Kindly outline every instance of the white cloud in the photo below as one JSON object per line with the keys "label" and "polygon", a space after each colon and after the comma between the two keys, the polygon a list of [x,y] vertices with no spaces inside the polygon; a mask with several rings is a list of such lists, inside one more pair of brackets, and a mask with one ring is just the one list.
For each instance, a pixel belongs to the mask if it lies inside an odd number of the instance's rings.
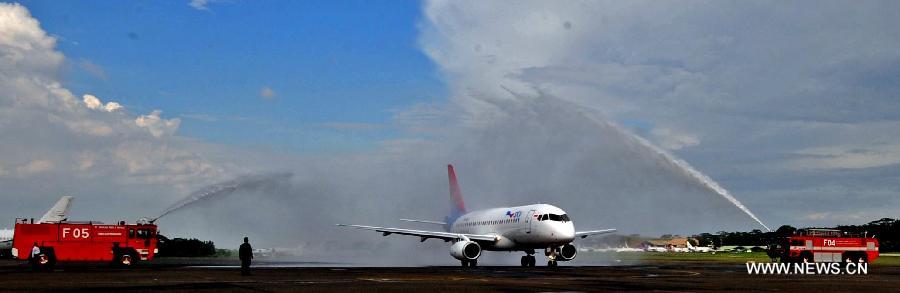
{"label": "white cloud", "polygon": [[109,102],[104,106],[103,110],[107,112],[115,112],[122,109],[124,107],[119,104],[120,103],[114,102]]}
{"label": "white cloud", "polygon": [[65,125],[75,133],[80,133],[87,134],[95,136],[108,136],[114,132],[113,128],[105,122],[97,120],[85,119],[75,119],[77,120],[64,121]]}
{"label": "white cloud", "polygon": [[[22,5],[0,3],[0,102],[0,136],[4,137],[0,150],[0,177],[3,187],[0,191],[0,197],[8,197],[20,194],[33,194],[39,187],[41,195],[29,196],[27,200],[38,202],[51,201],[60,193],[74,193],[85,201],[101,199],[104,195],[115,194],[129,201],[143,190],[152,190],[165,194],[176,194],[183,188],[222,179],[236,169],[225,163],[228,159],[211,160],[197,154],[205,152],[212,147],[174,136],[180,124],[180,119],[163,119],[159,110],[139,117],[126,112],[120,103],[103,101],[94,95],[85,94],[79,99],[60,83],[59,77],[65,58],[55,47],[56,41],[41,29],[39,24]],[[29,175],[39,175],[50,177],[40,181],[28,180]],[[11,215],[7,207],[0,205],[0,215]],[[21,162],[23,156],[37,159]],[[156,137],[171,136],[164,140]]]}
{"label": "white cloud", "polygon": [[86,94],[83,97],[83,101],[86,107],[90,109],[97,109],[101,107],[102,107],[102,103],[99,99],[92,95]]}
{"label": "white cloud", "polygon": [[155,137],[174,135],[179,127],[181,122],[180,118],[166,119],[160,117],[162,110],[154,110],[149,114],[140,116],[134,120],[135,124],[140,127],[145,128]]}
{"label": "white cloud", "polygon": [[51,171],[55,167],[54,163],[48,160],[34,160],[27,163],[16,168],[17,173],[24,176]]}
{"label": "white cloud", "polygon": [[194,9],[201,10],[209,10],[208,6],[210,1],[208,0],[192,0],[189,2],[189,6],[193,7]]}
{"label": "white cloud", "polygon": [[662,127],[656,127],[652,129],[651,134],[653,141],[661,147],[670,150],[678,150],[686,147],[697,146],[701,141],[694,135],[677,131],[670,128]]}
{"label": "white cloud", "polygon": [[800,156],[788,163],[791,167],[797,170],[814,169],[812,170],[831,169],[851,169],[870,168],[900,164],[900,142],[895,143],[870,145],[837,145],[822,147],[816,147],[799,150],[795,153]]}
{"label": "white cloud", "polygon": [[100,66],[86,59],[81,59],[78,63],[78,67],[93,76],[102,80],[107,81],[108,77],[104,69]]}
{"label": "white cloud", "polygon": [[263,86],[260,90],[260,96],[264,98],[265,99],[270,100],[274,99],[277,95],[277,93],[272,89],[268,86]]}
{"label": "white cloud", "polygon": [[86,107],[93,110],[99,110],[107,112],[115,112],[123,108],[120,103],[114,102],[109,102],[104,105],[100,99],[94,96],[86,93],[83,97],[83,101]]}
{"label": "white cloud", "polygon": [[[900,184],[872,175],[874,167],[894,171],[899,167],[900,107],[900,74],[900,56],[894,48],[900,47],[894,27],[900,26],[898,3],[876,2],[851,6],[840,2],[796,2],[767,5],[746,2],[546,1],[500,1],[462,2],[437,0],[426,2],[419,42],[424,52],[436,63],[448,81],[454,103],[464,110],[465,125],[489,125],[483,121],[504,120],[517,102],[545,95],[562,99],[616,121],[642,121],[654,127],[642,135],[666,149],[673,150],[713,178],[718,178],[748,205],[772,207],[762,211],[781,223],[800,219],[787,205],[771,204],[786,200],[769,195],[769,188],[787,193],[821,185],[822,181],[855,187],[853,196],[834,190],[822,192],[819,207],[845,206],[864,196],[873,202],[891,202],[888,190],[900,190]],[[836,173],[857,172],[868,175],[858,183]],[[794,180],[800,176],[817,179]]]}

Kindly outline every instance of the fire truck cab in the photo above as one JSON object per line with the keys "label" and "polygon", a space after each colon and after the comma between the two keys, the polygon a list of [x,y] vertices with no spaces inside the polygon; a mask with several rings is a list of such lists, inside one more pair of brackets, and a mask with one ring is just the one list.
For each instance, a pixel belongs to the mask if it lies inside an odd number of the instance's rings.
{"label": "fire truck cab", "polygon": [[871,262],[879,257],[879,243],[877,239],[852,233],[848,233],[833,229],[801,229],[794,234],[786,238],[782,244],[781,262]]}
{"label": "fire truck cab", "polygon": [[[97,222],[71,222],[65,221],[53,223],[30,223],[25,219],[16,219],[12,253],[18,260],[30,260],[36,267],[51,268],[58,262],[109,262],[120,265],[128,266],[138,261],[151,261],[157,252],[157,226],[147,223],[127,224],[123,221],[115,225],[105,224]],[[41,253],[32,258],[31,252],[36,243]]]}

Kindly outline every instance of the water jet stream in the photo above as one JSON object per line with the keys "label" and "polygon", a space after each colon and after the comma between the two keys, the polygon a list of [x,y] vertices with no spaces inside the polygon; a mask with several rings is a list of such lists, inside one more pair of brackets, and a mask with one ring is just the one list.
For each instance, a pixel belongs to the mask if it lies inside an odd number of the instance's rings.
{"label": "water jet stream", "polygon": [[231,193],[239,189],[249,187],[258,186],[262,184],[290,178],[293,174],[288,171],[283,173],[273,173],[250,175],[242,176],[231,180],[210,185],[194,192],[166,209],[157,217],[151,220],[151,223],[169,214],[187,206],[202,200],[210,199],[219,196]]}
{"label": "water jet stream", "polygon": [[716,182],[706,175],[697,170],[685,161],[654,145],[645,139],[630,132],[618,125],[600,118],[595,117],[589,113],[579,110],[580,113],[585,117],[604,127],[608,127],[614,130],[622,136],[628,141],[634,143],[643,148],[655,154],[666,163],[678,170],[684,175],[695,180],[704,187],[716,193],[734,205],[746,214],[769,232],[773,231],[766,225],[762,221],[727,190],[722,187]]}

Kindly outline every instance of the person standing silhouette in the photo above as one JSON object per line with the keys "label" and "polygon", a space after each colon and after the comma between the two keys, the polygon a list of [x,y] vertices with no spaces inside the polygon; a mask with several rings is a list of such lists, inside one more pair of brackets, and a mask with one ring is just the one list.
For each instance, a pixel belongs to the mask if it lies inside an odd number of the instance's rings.
{"label": "person standing silhouette", "polygon": [[253,257],[251,244],[250,246],[248,237],[244,237],[244,243],[240,245],[239,250],[239,256],[241,263],[241,274],[244,276],[250,275],[250,265]]}
{"label": "person standing silhouette", "polygon": [[39,247],[37,242],[34,242],[32,250],[29,256],[29,260],[31,263],[33,270],[38,270],[41,264],[40,263],[40,258],[41,250]]}

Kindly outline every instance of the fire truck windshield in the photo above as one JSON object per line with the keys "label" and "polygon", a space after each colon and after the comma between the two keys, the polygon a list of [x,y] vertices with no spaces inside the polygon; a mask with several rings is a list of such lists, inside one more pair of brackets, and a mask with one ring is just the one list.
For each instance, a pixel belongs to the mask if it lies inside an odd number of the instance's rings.
{"label": "fire truck windshield", "polygon": [[145,239],[152,238],[152,231],[147,229],[141,229],[137,230],[137,237],[141,239]]}

